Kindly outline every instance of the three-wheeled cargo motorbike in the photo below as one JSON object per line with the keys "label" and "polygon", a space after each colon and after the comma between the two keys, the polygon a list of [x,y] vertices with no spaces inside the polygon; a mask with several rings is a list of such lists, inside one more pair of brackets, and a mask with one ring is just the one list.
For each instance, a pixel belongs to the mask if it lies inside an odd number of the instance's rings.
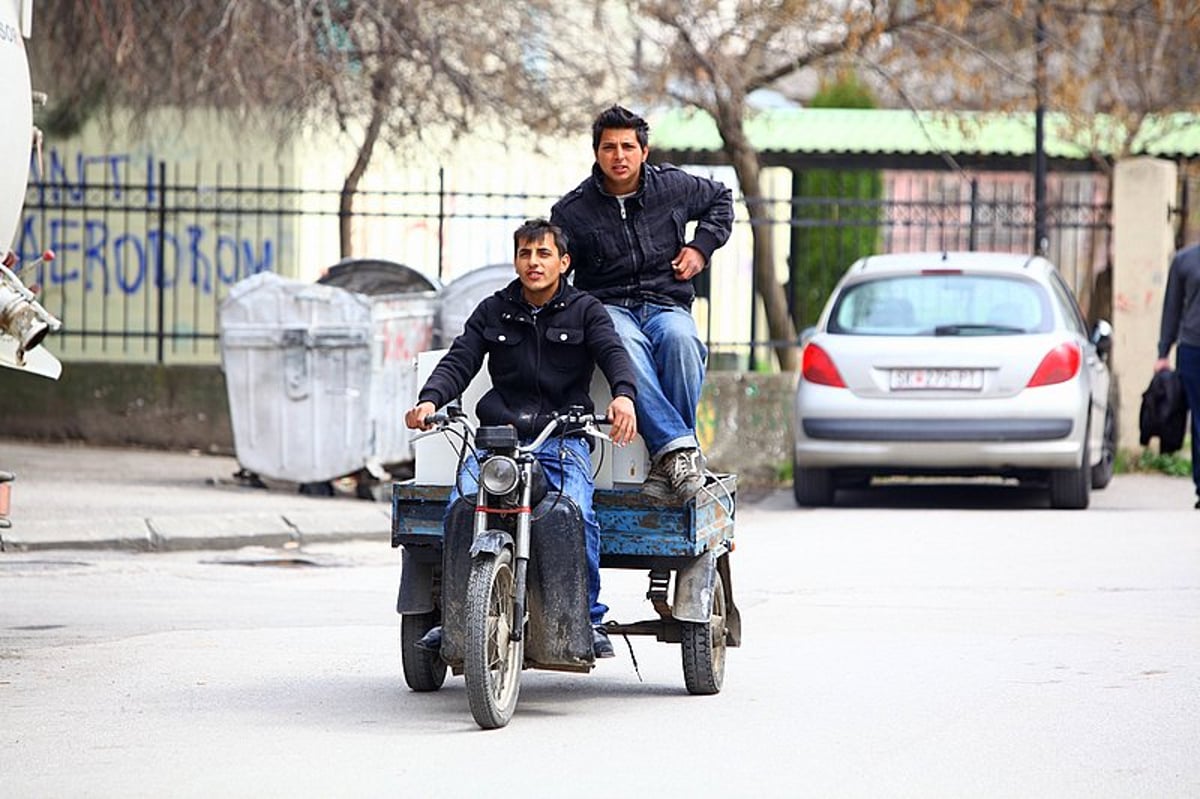
{"label": "three-wheeled cargo motorbike", "polygon": [[[516,708],[523,668],[587,673],[594,665],[593,638],[589,615],[584,528],[579,508],[569,497],[548,487],[533,452],[552,436],[573,433],[608,439],[596,426],[604,419],[575,409],[552,415],[534,441],[522,446],[512,425],[473,427],[462,415],[436,414],[428,418],[435,431],[457,437],[460,464],[470,450],[479,453],[478,494],[460,498],[447,509],[450,485],[422,485],[412,480],[393,483],[392,546],[403,549],[397,610],[401,615],[401,658],[405,680],[413,691],[434,691],[443,685],[447,668],[464,677],[472,717],[485,729],[506,726]],[[730,563],[734,533],[736,477],[711,474],[695,499],[668,507],[633,488],[596,489],[593,503],[601,530],[601,567],[647,570],[650,584],[646,595],[658,616],[647,620],[606,625],[612,635],[654,635],[658,641],[680,644],[685,686],[692,694],[716,694],[724,681],[727,648],[741,645],[741,619],[733,599]],[[442,625],[440,656],[416,646],[427,630]]]}

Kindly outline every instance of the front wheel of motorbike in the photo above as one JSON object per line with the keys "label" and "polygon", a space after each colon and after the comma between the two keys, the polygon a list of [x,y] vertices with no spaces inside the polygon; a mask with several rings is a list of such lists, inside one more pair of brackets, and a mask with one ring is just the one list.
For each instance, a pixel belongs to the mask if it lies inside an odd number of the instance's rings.
{"label": "front wheel of motorbike", "polygon": [[681,622],[681,644],[684,675],[686,687],[690,694],[709,695],[719,693],[722,687],[725,668],[726,642],[726,602],[723,581],[718,571],[715,578],[709,622]]}
{"label": "front wheel of motorbike", "polygon": [[410,689],[417,692],[437,691],[445,683],[446,663],[436,654],[417,648],[416,643],[438,622],[436,612],[401,615],[401,660],[405,680]]}
{"label": "front wheel of motorbike", "polygon": [[523,659],[524,639],[513,640],[512,633],[520,622],[515,618],[514,597],[514,574],[512,552],[506,548],[496,555],[485,553],[479,555],[473,560],[467,591],[466,624],[463,668],[467,694],[472,715],[480,728],[493,729],[505,726],[511,718],[517,703]]}

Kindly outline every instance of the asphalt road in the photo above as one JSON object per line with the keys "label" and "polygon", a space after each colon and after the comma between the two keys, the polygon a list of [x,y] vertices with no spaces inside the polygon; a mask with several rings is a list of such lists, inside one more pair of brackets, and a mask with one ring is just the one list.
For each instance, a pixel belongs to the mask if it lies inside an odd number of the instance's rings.
{"label": "asphalt road", "polygon": [[[0,554],[0,796],[486,796],[1195,797],[1200,790],[1200,512],[1191,509],[1188,481],[1123,475],[1084,512],[1047,511],[1040,494],[1004,486],[895,486],[846,496],[847,507],[798,511],[783,491],[740,506],[732,577],[745,631],[744,647],[730,652],[724,691],[714,697],[691,697],[684,691],[678,647],[632,638],[637,668],[624,641],[590,676],[526,671],[516,717],[504,731],[480,732],[471,720],[460,677],[432,695],[408,692],[400,678],[395,614],[396,555],[385,543],[362,541],[276,549],[142,554],[62,551]],[[649,616],[643,573],[607,570],[603,595],[621,620]]]}

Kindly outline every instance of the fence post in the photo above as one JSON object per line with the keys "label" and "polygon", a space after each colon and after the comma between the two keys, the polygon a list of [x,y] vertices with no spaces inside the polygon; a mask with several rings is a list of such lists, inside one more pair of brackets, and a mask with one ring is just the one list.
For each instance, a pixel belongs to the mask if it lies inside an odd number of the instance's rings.
{"label": "fence post", "polygon": [[166,161],[160,161],[158,165],[159,180],[158,228],[156,276],[158,301],[157,314],[156,356],[158,365],[164,365],[165,335],[165,262],[166,191]]}
{"label": "fence post", "polygon": [[750,318],[750,341],[747,365],[747,371],[752,372],[756,371],[757,331],[757,312],[758,282],[756,269],[752,265],[751,272],[751,295]]}
{"label": "fence post", "polygon": [[1189,179],[1190,175],[1190,161],[1185,161],[1180,172],[1179,206],[1173,210],[1179,220],[1176,230],[1175,249],[1181,249],[1188,245],[1188,224],[1190,212]]}
{"label": "fence post", "polygon": [[975,251],[977,247],[977,229],[978,185],[978,177],[972,177],[970,184],[970,201],[969,224],[969,251]]}
{"label": "fence post", "polygon": [[1118,391],[1118,416],[1119,448],[1137,452],[1139,448],[1139,411],[1142,391],[1152,376],[1164,293],[1173,246],[1173,222],[1169,210],[1176,196],[1178,169],[1173,162],[1151,157],[1135,157],[1118,161],[1113,173],[1112,236],[1112,285],[1114,334],[1111,364]]}
{"label": "fence post", "polygon": [[438,257],[437,276],[440,282],[443,276],[444,260],[444,243],[445,239],[444,235],[445,219],[445,192],[444,167],[440,166],[438,172],[439,183],[438,192]]}

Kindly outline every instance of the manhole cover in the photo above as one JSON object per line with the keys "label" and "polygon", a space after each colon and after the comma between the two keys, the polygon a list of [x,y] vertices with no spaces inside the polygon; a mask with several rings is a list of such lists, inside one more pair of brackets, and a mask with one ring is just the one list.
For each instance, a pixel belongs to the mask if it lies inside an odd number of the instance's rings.
{"label": "manhole cover", "polygon": [[281,557],[279,558],[260,558],[226,559],[206,561],[206,563],[222,565],[282,568],[305,568],[312,567],[316,568],[328,566],[329,564],[302,557]]}

